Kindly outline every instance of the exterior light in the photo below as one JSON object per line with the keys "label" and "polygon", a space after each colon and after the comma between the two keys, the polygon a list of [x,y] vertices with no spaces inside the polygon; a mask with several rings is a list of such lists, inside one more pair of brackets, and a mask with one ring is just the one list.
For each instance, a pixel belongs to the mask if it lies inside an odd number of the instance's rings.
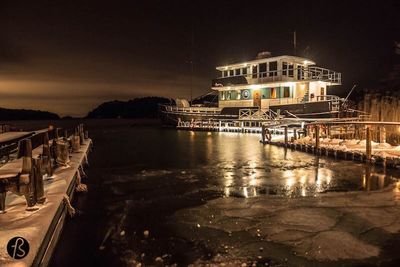
{"label": "exterior light", "polygon": [[250,89],[255,90],[261,88],[261,85],[250,85]]}

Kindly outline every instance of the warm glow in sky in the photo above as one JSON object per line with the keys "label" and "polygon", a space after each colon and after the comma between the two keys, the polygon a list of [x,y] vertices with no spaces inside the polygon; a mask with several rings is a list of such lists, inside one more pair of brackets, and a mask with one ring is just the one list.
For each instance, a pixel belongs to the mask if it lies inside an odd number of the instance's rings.
{"label": "warm glow in sky", "polygon": [[211,81],[217,74],[214,66],[253,59],[259,51],[271,51],[272,55],[293,54],[292,37],[293,30],[297,31],[297,54],[312,59],[320,65],[343,73],[343,86],[338,92],[345,95],[356,82],[362,90],[362,83],[369,85],[381,77],[393,54],[393,44],[400,30],[397,11],[399,1],[338,1],[328,7],[324,2],[316,2],[311,5],[304,5],[297,1],[256,1],[249,3],[230,1],[107,1],[24,1],[3,0],[0,5],[0,107],[39,109],[55,112],[62,116],[68,115],[79,116],[86,115],[91,109],[105,101],[130,99],[141,96],[190,97],[191,74],[189,60],[194,60],[193,95],[198,96],[209,92]]}

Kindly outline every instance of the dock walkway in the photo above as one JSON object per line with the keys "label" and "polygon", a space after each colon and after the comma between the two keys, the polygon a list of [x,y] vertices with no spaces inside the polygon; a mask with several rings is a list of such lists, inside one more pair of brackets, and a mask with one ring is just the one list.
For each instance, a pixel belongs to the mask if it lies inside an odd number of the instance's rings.
{"label": "dock walkway", "polygon": [[[6,204],[7,209],[5,214],[0,214],[0,266],[47,266],[54,248],[60,235],[67,211],[64,199],[66,195],[72,198],[76,182],[78,168],[84,163],[90,148],[91,143],[91,139],[86,139],[78,152],[71,155],[69,166],[65,167],[59,167],[54,170],[54,174],[51,178],[44,181],[44,187],[46,198],[46,202],[42,205],[37,205],[38,209],[34,211],[27,211],[25,198],[12,193],[7,193]],[[14,237],[24,237],[29,243],[30,249],[28,255],[22,259],[16,260],[8,255],[6,246],[9,240]],[[23,159],[18,159],[7,164],[1,167],[0,170],[8,169],[11,172],[19,172],[21,164],[19,161]],[[33,156],[37,156],[42,150],[41,146],[33,150]]]}

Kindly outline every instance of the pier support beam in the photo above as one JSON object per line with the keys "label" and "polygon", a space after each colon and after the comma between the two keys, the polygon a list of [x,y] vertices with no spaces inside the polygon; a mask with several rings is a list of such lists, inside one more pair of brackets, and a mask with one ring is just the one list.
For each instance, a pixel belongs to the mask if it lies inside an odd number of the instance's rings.
{"label": "pier support beam", "polygon": [[372,153],[371,138],[372,140],[371,130],[369,126],[366,129],[366,160],[369,162],[371,159]]}
{"label": "pier support beam", "polygon": [[360,136],[359,126],[357,125],[355,125],[354,128],[354,139],[361,139]]}
{"label": "pier support beam", "polygon": [[381,126],[383,127],[379,127],[378,129],[379,139],[379,143],[386,143],[386,131],[385,127]]}
{"label": "pier support beam", "polygon": [[262,125],[262,134],[261,132],[262,136],[262,143],[265,144],[265,136],[266,130],[265,132],[265,127],[266,126]]}
{"label": "pier support beam", "polygon": [[320,127],[321,126],[317,125],[315,127],[315,148],[318,150],[320,147]]}
{"label": "pier support beam", "polygon": [[284,143],[286,147],[288,144],[288,127],[286,126],[284,126]]}

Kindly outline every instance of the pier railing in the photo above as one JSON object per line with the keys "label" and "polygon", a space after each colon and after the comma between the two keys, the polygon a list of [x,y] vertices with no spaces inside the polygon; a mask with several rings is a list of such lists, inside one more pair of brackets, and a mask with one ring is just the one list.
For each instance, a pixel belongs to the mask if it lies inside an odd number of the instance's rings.
{"label": "pier railing", "polygon": [[[34,132],[29,136],[22,139],[16,139],[13,143],[11,139],[7,146],[7,150],[4,152],[4,146],[0,148],[0,153],[2,153],[10,159],[10,154],[5,153],[15,153],[12,160],[0,167],[0,214],[5,213],[5,204],[6,192],[10,191],[20,195],[24,195],[26,199],[28,208],[29,208],[40,202],[38,195],[43,195],[43,175],[52,176],[53,170],[56,166],[64,166],[68,164],[69,160],[69,153],[78,152],[85,139],[88,139],[88,133],[83,131],[83,125],[81,124],[72,129],[50,128],[41,130]],[[34,155],[33,150],[39,149],[42,145],[42,150]],[[53,140],[51,146],[49,140]],[[61,129],[64,134],[61,135]]]}
{"label": "pier railing", "polygon": [[9,132],[11,130],[11,126],[7,124],[0,124],[0,134],[2,133]]}
{"label": "pier railing", "polygon": [[322,81],[327,82],[333,84],[341,85],[341,73],[335,71],[320,67],[315,66],[311,66],[303,69],[281,70],[277,70],[253,73],[240,75],[236,75],[216,78],[212,82],[212,87],[216,88],[220,87],[229,86],[239,85],[254,84],[260,84],[272,82],[299,81]]}
{"label": "pier railing", "polygon": [[222,108],[210,107],[180,107],[168,105],[160,105],[166,109],[164,110],[168,112],[189,113],[220,113],[221,109]]}
{"label": "pier railing", "polygon": [[239,112],[239,120],[258,120],[256,121],[262,120],[267,121],[271,121],[276,119],[277,115],[275,112],[270,109],[240,109]]}

